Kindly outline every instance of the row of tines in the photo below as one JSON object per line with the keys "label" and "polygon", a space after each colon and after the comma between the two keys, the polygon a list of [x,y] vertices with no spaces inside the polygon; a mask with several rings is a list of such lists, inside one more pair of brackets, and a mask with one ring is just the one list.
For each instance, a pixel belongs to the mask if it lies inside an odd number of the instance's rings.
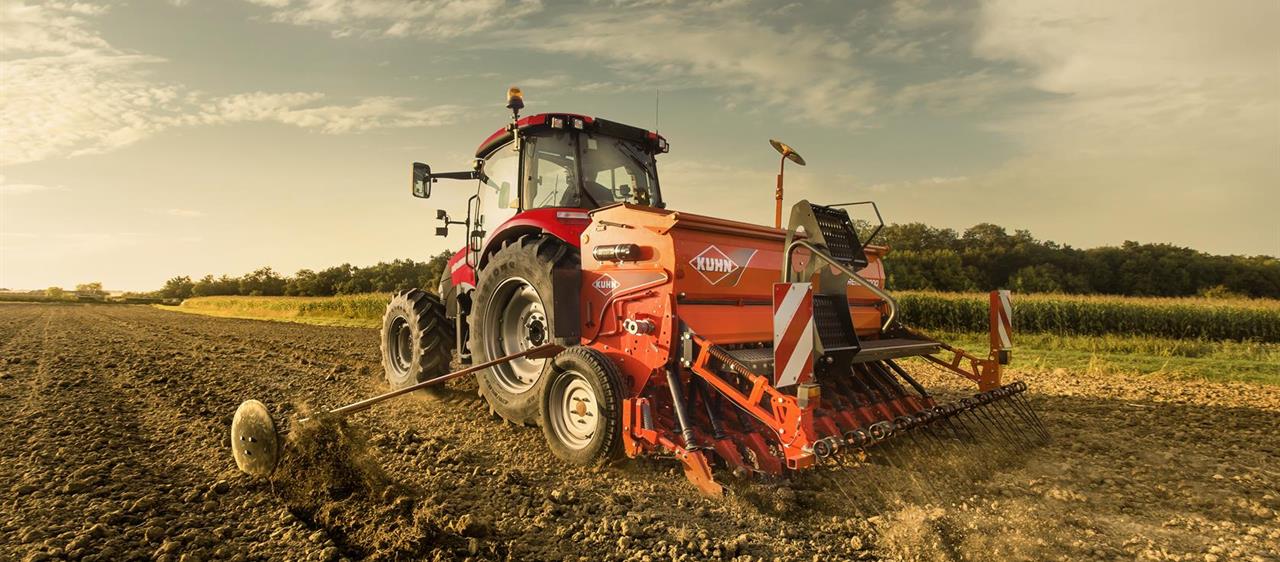
{"label": "row of tines", "polygon": [[912,414],[899,416],[818,440],[813,445],[813,453],[820,458],[827,458],[843,449],[865,450],[895,438],[904,437],[939,440],[944,439],[976,440],[991,439],[1024,447],[1033,447],[1048,441],[1049,435],[1042,421],[1026,399],[1027,384],[1017,381],[991,390],[950,402],[939,404]]}

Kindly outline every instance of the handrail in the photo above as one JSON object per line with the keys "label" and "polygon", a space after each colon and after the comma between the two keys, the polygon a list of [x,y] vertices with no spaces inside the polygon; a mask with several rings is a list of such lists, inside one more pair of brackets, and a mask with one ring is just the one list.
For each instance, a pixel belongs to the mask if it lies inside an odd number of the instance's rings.
{"label": "handrail", "polygon": [[889,310],[888,316],[882,326],[882,331],[887,331],[897,317],[897,302],[887,293],[844,265],[835,261],[832,257],[809,242],[804,240],[795,240],[787,247],[784,258],[784,265],[783,282],[789,282],[792,275],[792,254],[797,247],[803,247],[807,249],[814,255],[818,256],[865,287],[888,304]]}

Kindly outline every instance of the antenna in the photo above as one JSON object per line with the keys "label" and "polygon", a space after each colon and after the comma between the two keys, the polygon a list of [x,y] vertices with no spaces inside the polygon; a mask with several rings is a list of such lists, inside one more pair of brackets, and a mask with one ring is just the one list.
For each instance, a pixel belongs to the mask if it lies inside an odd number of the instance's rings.
{"label": "antenna", "polygon": [[656,134],[659,130],[660,100],[660,90],[655,90],[655,126],[654,131]]}

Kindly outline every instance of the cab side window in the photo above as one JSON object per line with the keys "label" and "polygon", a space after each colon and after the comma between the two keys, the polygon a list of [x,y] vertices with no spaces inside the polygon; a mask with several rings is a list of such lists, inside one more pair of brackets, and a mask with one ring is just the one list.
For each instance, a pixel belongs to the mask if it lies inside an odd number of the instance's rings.
{"label": "cab side window", "polygon": [[485,240],[486,244],[492,231],[516,214],[519,208],[518,194],[519,168],[519,155],[510,143],[498,149],[487,158],[483,166],[479,189],[479,217],[477,223],[480,229],[486,231]]}

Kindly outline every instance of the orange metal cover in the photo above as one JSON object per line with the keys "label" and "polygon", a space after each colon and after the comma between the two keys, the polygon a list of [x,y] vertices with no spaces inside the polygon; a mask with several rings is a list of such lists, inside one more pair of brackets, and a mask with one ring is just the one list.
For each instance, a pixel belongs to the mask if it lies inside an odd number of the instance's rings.
{"label": "orange metal cover", "polygon": [[[661,297],[678,311],[678,316],[698,334],[720,344],[772,341],[772,287],[781,277],[786,231],[769,227],[675,211],[621,204],[592,212],[593,222],[582,234],[582,309],[584,317],[583,340],[592,341],[597,334],[617,332],[620,319],[635,316],[624,312],[630,301]],[[849,292],[855,327],[860,334],[877,333],[880,321],[879,299],[862,287],[851,284]],[[596,245],[635,244],[641,248],[640,259],[632,262],[598,262],[591,254]],[[859,273],[875,284],[883,285],[883,270],[880,261],[884,248],[868,247],[869,265]]]}

